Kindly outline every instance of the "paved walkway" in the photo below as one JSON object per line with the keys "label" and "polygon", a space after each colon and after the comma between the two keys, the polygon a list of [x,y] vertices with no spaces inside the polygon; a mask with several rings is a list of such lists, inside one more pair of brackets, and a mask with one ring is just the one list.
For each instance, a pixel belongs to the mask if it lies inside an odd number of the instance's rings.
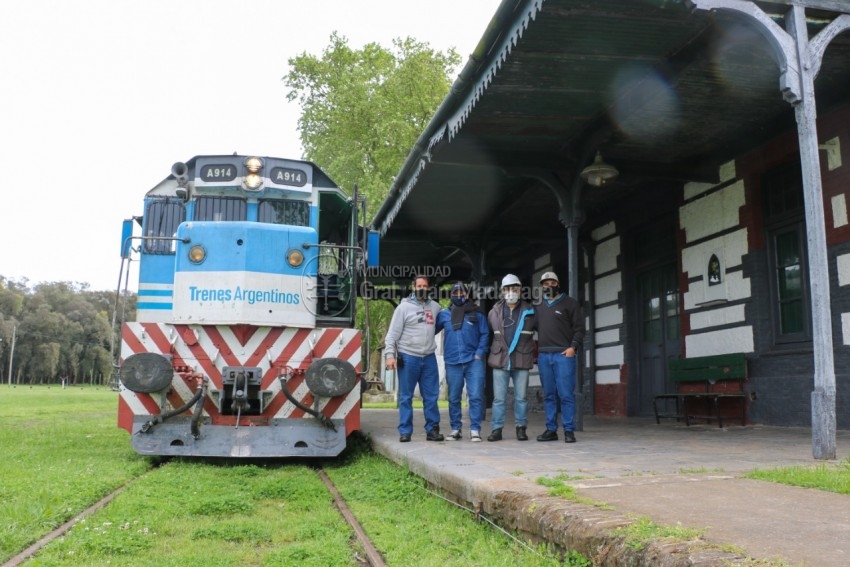
{"label": "paved walkway", "polygon": [[[804,428],[698,425],[687,426],[668,420],[657,426],[653,419],[586,417],[576,444],[564,444],[561,431],[557,442],[537,443],[534,437],[545,429],[542,413],[529,415],[529,442],[517,442],[512,425],[505,428],[505,440],[497,442],[470,443],[467,430],[463,442],[425,442],[422,412],[416,409],[412,443],[398,443],[397,410],[362,410],[362,430],[370,436],[377,451],[467,502],[494,510],[493,516],[506,506],[496,502],[506,491],[534,499],[545,495],[545,489],[535,482],[538,477],[567,475],[580,496],[609,505],[626,517],[647,516],[656,523],[705,529],[705,539],[715,543],[733,545],[752,558],[784,561],[786,565],[847,567],[850,563],[850,496],[742,479],[739,475],[757,468],[819,464],[812,456],[811,429]],[[837,460],[825,462],[831,467],[850,458],[850,431],[837,432]],[[442,432],[448,429],[447,412],[443,410]],[[524,518],[514,518],[513,525],[522,527]],[[489,426],[484,426],[483,437],[489,433]]]}

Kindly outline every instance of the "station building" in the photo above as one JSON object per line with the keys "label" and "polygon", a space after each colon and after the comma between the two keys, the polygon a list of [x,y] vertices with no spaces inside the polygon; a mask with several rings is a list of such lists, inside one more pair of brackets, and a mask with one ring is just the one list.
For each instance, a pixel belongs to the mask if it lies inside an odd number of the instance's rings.
{"label": "station building", "polygon": [[504,0],[449,93],[411,151],[371,225],[382,235],[381,265],[441,266],[446,281],[463,279],[492,292],[505,273],[515,273],[532,289],[544,271],[556,271],[566,289],[582,303],[587,323],[580,381],[583,412],[616,417],[651,416],[656,395],[672,391],[668,361],[742,352],[747,360],[745,419],[750,424],[812,426],[815,456],[834,457],[834,428],[850,428],[850,68],[850,4],[832,0]]}

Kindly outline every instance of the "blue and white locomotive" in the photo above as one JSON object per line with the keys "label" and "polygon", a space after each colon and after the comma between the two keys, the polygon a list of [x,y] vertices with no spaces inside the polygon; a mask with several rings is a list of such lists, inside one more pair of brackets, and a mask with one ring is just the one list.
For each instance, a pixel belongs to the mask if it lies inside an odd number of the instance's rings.
{"label": "blue and white locomotive", "polygon": [[[377,236],[365,237],[358,224],[357,199],[348,196],[321,169],[309,162],[260,156],[209,155],[174,164],[170,175],[145,194],[143,216],[124,223],[122,258],[138,257],[138,300],[136,321],[122,324],[118,424],[132,434],[133,449],[144,455],[239,457],[335,456],[345,448],[347,436],[360,427],[361,333],[355,326],[357,279],[364,262],[377,256]],[[141,224],[141,236],[133,236],[133,223]],[[370,254],[366,255],[366,240],[371,241]]]}

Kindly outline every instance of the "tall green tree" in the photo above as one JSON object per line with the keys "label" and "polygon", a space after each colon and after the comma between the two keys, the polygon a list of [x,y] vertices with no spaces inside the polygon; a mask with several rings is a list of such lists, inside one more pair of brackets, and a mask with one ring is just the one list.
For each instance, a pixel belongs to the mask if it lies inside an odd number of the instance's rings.
{"label": "tall green tree", "polygon": [[410,38],[393,40],[390,50],[372,42],[358,50],[352,49],[345,37],[334,32],[320,58],[304,52],[289,60],[290,70],[284,79],[290,89],[287,98],[300,104],[302,112],[298,124],[305,158],[316,163],[343,187],[351,188],[356,182],[367,199],[369,211],[374,212],[386,193],[409,152],[449,90],[453,73],[460,62],[460,57],[453,49],[443,52],[432,49],[429,45]]}
{"label": "tall green tree", "polygon": [[120,345],[120,340],[113,328],[113,310],[119,308],[119,316],[116,320],[116,329],[123,313],[130,319],[134,318],[136,299],[135,294],[128,295],[125,307],[124,302],[116,303],[115,292],[90,291],[87,284],[67,282],[50,282],[29,286],[26,280],[16,282],[0,276],[0,377],[4,382],[8,380],[8,364],[13,352],[12,337],[14,333],[14,364],[12,381],[16,383],[56,383],[65,377],[71,384],[84,382],[106,383],[113,372],[110,349],[113,344]]}
{"label": "tall green tree", "polygon": [[[302,112],[298,123],[304,158],[314,162],[342,187],[351,188],[356,184],[367,203],[367,214],[373,214],[385,196],[408,154],[449,91],[451,79],[462,59],[453,48],[443,53],[432,49],[429,45],[410,38],[393,40],[390,50],[372,42],[359,50],[351,49],[345,37],[334,32],[321,57],[303,53],[289,60],[290,71],[283,80],[290,89],[287,98],[300,104]],[[369,307],[370,341],[373,349],[384,339],[393,307],[384,302]],[[365,314],[362,301],[358,307],[359,326],[365,331]]]}

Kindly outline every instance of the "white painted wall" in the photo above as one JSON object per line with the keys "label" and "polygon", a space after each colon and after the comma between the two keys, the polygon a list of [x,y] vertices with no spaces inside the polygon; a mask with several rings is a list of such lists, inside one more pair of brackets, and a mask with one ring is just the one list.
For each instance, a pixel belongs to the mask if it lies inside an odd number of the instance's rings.
{"label": "white painted wall", "polygon": [[[616,234],[616,225],[612,222],[592,231],[593,241],[605,240],[596,245],[594,259],[594,275],[608,273],[606,276],[593,280],[595,305],[616,302],[622,289],[622,274],[617,269],[617,260],[621,252],[621,239]],[[621,325],[624,320],[622,308],[617,303],[596,310],[595,314],[594,345],[620,342],[621,336],[619,328],[596,331],[596,329]],[[622,344],[617,344],[595,349],[595,363],[599,366],[617,366],[617,369],[596,370],[594,377],[596,384],[615,384],[620,382],[620,367],[624,362],[624,349]]]}
{"label": "white painted wall", "polygon": [[687,358],[741,352],[754,352],[753,327],[748,325],[730,329],[726,329],[694,335],[690,335],[685,338]]}
{"label": "white painted wall", "polygon": [[[694,199],[680,208],[680,228],[684,231],[686,243],[701,241],[699,244],[685,247],[682,252],[682,269],[687,279],[702,278],[691,282],[683,296],[684,310],[691,311],[705,304],[720,304],[750,298],[752,294],[751,284],[740,269],[728,273],[729,268],[739,268],[748,249],[748,230],[740,225],[739,210],[745,203],[745,187],[742,179],[704,196],[698,197],[714,187],[706,184],[690,183],[685,185],[685,199]],[[687,357],[691,357],[740,352],[752,352],[754,348],[753,328],[749,324],[737,327],[692,335],[685,337]],[[694,331],[745,322],[745,309],[743,305],[733,305],[689,314],[690,328]],[[713,254],[721,261],[722,283],[709,287],[707,279],[708,264]],[[725,182],[735,178],[734,161],[721,167],[721,177]],[[716,237],[711,236],[737,227],[738,229]]]}

